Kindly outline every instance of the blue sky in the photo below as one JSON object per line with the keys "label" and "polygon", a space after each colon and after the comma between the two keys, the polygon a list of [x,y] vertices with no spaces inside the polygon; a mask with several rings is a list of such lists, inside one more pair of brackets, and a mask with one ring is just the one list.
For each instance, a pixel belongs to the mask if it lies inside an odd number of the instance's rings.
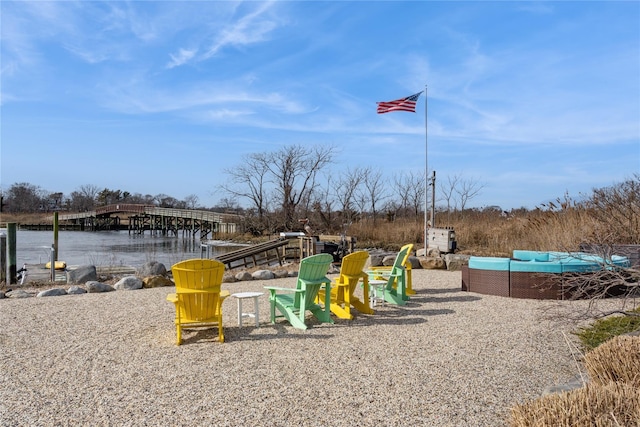
{"label": "blue sky", "polygon": [[[504,208],[533,207],[568,193],[574,197],[621,181],[640,171],[640,2],[615,2],[404,2],[288,1],[262,2],[110,1],[11,2],[1,1],[1,187],[6,190],[14,182],[29,182],[46,190],[68,194],[86,184],[144,194],[167,194],[179,199],[195,193],[203,206],[211,206],[227,195],[216,190],[228,178],[222,170],[241,164],[246,154],[272,152],[289,145],[334,145],[339,151],[332,172],[358,166],[375,168],[389,177],[403,172],[424,173],[426,145],[429,170],[436,170],[439,183],[455,176],[485,185],[470,206],[498,205]],[[427,84],[427,143],[425,139],[425,96],[419,99],[416,113],[398,112],[376,115],[376,101],[391,101],[423,90]]]}

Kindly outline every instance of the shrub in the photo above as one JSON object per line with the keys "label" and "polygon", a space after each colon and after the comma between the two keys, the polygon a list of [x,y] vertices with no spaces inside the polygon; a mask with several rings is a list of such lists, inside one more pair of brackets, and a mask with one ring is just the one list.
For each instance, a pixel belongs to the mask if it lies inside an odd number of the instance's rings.
{"label": "shrub", "polygon": [[[578,336],[585,351],[589,351],[597,347],[601,344],[616,336],[631,332],[640,329],[640,316],[623,316],[612,316],[605,318],[596,320],[590,327],[582,328],[575,334]],[[640,306],[632,312],[640,314]]]}
{"label": "shrub", "polygon": [[510,427],[525,427],[534,426],[539,427],[554,426],[588,427],[623,426],[638,426],[640,418],[640,389],[629,384],[621,382],[611,382],[605,385],[593,383],[581,388],[560,394],[553,394],[545,396],[533,401],[518,405],[511,409]]}
{"label": "shrub", "polygon": [[618,336],[604,343],[586,354],[584,362],[591,381],[602,385],[611,382],[624,382],[634,386],[640,389],[640,337],[632,336]]}

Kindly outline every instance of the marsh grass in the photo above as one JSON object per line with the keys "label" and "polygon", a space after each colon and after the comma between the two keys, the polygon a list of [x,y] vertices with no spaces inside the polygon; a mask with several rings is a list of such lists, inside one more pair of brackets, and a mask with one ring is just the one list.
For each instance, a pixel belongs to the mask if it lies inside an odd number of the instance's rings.
{"label": "marsh grass", "polygon": [[584,355],[584,365],[590,380],[584,387],[564,393],[547,395],[532,401],[516,405],[511,410],[510,427],[545,426],[573,426],[580,427],[603,426],[640,426],[640,336],[616,336]]}

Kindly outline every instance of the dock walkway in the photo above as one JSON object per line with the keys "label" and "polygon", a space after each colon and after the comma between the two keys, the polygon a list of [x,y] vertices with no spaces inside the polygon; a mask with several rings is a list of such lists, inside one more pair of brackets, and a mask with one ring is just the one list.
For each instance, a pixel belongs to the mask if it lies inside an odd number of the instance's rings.
{"label": "dock walkway", "polygon": [[220,255],[215,258],[226,265],[227,269],[231,269],[241,267],[245,268],[271,264],[277,261],[282,267],[282,256],[280,248],[289,244],[289,240],[285,238],[279,238],[270,241]]}

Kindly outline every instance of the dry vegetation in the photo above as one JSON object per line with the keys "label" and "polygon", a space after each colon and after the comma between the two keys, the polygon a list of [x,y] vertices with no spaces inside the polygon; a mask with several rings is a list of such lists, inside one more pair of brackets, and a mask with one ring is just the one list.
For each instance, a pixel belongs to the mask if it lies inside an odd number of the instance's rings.
{"label": "dry vegetation", "polygon": [[603,344],[585,355],[585,366],[592,382],[583,387],[569,392],[548,395],[534,401],[518,405],[512,408],[510,426],[515,427],[544,426],[570,426],[574,427],[609,426],[640,426],[640,337],[618,336]]}

